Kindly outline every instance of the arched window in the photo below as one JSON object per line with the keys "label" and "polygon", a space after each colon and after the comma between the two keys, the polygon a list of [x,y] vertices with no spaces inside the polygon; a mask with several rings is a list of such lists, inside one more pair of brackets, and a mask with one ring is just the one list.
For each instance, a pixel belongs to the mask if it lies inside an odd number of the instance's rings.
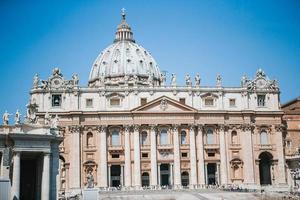
{"label": "arched window", "polygon": [[236,131],[232,131],[231,134],[231,143],[234,144],[238,144],[237,132]]}
{"label": "arched window", "polygon": [[208,129],[206,134],[207,138],[206,137],[207,141],[206,140],[207,144],[214,144],[213,132],[212,129]]}
{"label": "arched window", "polygon": [[162,129],[160,133],[160,143],[161,145],[165,145],[168,144],[167,130],[166,129]]}
{"label": "arched window", "polygon": [[181,145],[186,144],[186,131],[181,131],[181,139],[180,142],[181,140]]}
{"label": "arched window", "polygon": [[90,131],[88,134],[87,132],[87,145],[88,147],[93,146],[93,135]]}
{"label": "arched window", "polygon": [[117,130],[113,130],[112,134],[112,138],[111,142],[112,146],[118,146],[120,144],[119,131]]}
{"label": "arched window", "polygon": [[266,131],[264,129],[262,132],[261,130],[260,137],[260,143],[263,144],[268,144],[268,136]]}
{"label": "arched window", "polygon": [[140,144],[143,146],[147,144],[147,132],[143,131],[141,134],[140,140]]}

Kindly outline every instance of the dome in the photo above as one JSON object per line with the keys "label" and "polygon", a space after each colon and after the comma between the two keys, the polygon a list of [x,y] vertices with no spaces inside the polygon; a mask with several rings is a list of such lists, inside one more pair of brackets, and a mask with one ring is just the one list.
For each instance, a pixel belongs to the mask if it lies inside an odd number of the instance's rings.
{"label": "dome", "polygon": [[89,82],[89,86],[114,85],[133,85],[137,84],[148,85],[159,85],[161,80],[161,73],[158,66],[156,62],[149,52],[141,46],[134,41],[130,26],[127,23],[125,19],[125,14],[123,10],[122,15],[122,22],[118,25],[115,39],[113,43],[101,52],[99,56],[96,59],[93,65],[90,73]]}

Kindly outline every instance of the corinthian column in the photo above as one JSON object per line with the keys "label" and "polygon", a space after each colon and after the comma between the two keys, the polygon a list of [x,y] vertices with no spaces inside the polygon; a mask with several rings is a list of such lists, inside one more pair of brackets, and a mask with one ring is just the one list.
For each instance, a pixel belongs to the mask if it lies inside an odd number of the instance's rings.
{"label": "corinthian column", "polygon": [[50,189],[49,185],[50,187],[50,155],[49,153],[45,153],[44,155],[43,162],[42,181],[42,186],[41,190],[42,200],[49,200]]}
{"label": "corinthian column", "polygon": [[203,137],[203,125],[199,125],[198,128],[198,137],[197,143],[198,149],[197,153],[198,157],[198,184],[203,185],[205,185],[205,174],[204,155]]}
{"label": "corinthian column", "polygon": [[125,126],[125,167],[124,165],[125,171],[125,186],[127,187],[131,186],[131,158],[130,141],[130,134],[129,130],[130,128],[129,126]]}
{"label": "corinthian column", "polygon": [[255,183],[254,178],[255,177],[254,172],[254,166],[253,151],[252,134],[252,130],[250,124],[244,124],[242,127],[243,132],[241,135],[241,143],[243,150],[243,158],[244,166],[243,164],[244,176],[244,183],[247,184],[253,184]]}
{"label": "corinthian column", "polygon": [[151,143],[151,186],[156,186],[158,185],[157,180],[157,153],[156,134],[156,127],[155,125],[151,125],[150,137]]}
{"label": "corinthian column", "polygon": [[283,125],[277,125],[275,126],[276,136],[276,147],[278,159],[278,174],[277,183],[280,184],[286,184],[285,168],[285,164],[284,149],[283,138],[282,134],[283,130]]}
{"label": "corinthian column", "polygon": [[134,173],[135,171],[134,178],[135,182],[134,185],[137,189],[140,188],[141,184],[141,175],[140,158],[140,149],[139,132],[139,127],[140,126],[136,125],[134,127]]}
{"label": "corinthian column", "polygon": [[100,184],[99,182],[100,187],[108,187],[108,183],[107,178],[108,180],[107,173],[107,137],[107,130],[106,126],[101,126],[99,127],[100,137],[100,164],[99,168],[100,172]]}
{"label": "corinthian column", "polygon": [[180,165],[180,155],[179,140],[178,129],[177,125],[173,125],[172,129],[173,133],[174,157],[174,187],[177,188],[181,186],[181,177],[180,170],[181,172]]}
{"label": "corinthian column", "polygon": [[225,134],[225,127],[224,125],[220,125],[219,127],[220,139],[220,158],[221,162],[220,166],[221,184],[221,185],[226,184],[227,184],[227,158],[226,151]]}
{"label": "corinthian column", "polygon": [[191,178],[190,185],[193,189],[196,184],[197,186],[197,174],[196,159],[197,161],[196,154],[195,136],[194,125],[190,126],[190,132],[189,130],[190,140],[190,160]]}
{"label": "corinthian column", "polygon": [[20,195],[20,155],[21,157],[20,152],[15,152],[13,159],[13,173],[12,182],[12,186],[11,193],[12,191],[11,198],[12,199],[19,199]]}
{"label": "corinthian column", "polygon": [[81,165],[80,162],[80,148],[81,150],[80,141],[80,126],[72,126],[71,125],[70,130],[72,134],[71,136],[72,140],[70,151],[70,169],[69,180],[70,189],[79,189],[80,187],[80,179],[81,175],[80,170]]}

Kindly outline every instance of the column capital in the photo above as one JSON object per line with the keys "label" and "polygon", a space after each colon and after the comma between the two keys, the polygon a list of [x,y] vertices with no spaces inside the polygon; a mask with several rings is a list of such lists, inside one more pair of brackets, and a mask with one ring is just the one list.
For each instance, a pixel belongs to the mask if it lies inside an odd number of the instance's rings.
{"label": "column capital", "polygon": [[188,126],[190,130],[190,131],[194,131],[196,126],[195,124],[189,124]]}
{"label": "column capital", "polygon": [[78,133],[82,130],[82,126],[80,125],[72,125],[67,128],[69,129],[71,133]]}
{"label": "column capital", "polygon": [[133,125],[134,132],[139,132],[139,130],[141,126],[142,125],[136,124]]}
{"label": "column capital", "polygon": [[247,123],[241,125],[241,129],[244,131],[252,131],[254,129],[254,125],[250,124],[245,124]]}
{"label": "column capital", "polygon": [[107,130],[107,125],[101,125],[97,127],[97,128],[100,133],[108,131]]}
{"label": "column capital", "polygon": [[277,132],[281,132],[285,130],[286,130],[287,127],[283,124],[278,124],[274,126],[274,127]]}
{"label": "column capital", "polygon": [[157,124],[149,124],[150,130],[152,131],[156,131],[157,129]]}
{"label": "column capital", "polygon": [[132,126],[130,125],[124,125],[123,128],[125,132],[130,132],[130,130]]}
{"label": "column capital", "polygon": [[173,129],[171,130],[175,132],[179,130],[178,129],[180,125],[176,124],[172,124],[171,129]]}

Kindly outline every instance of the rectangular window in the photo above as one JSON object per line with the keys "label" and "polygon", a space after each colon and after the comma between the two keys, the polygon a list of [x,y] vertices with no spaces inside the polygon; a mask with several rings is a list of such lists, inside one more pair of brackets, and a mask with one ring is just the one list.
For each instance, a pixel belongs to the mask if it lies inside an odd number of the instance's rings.
{"label": "rectangular window", "polygon": [[257,105],[260,107],[264,107],[265,105],[265,95],[257,95]]}
{"label": "rectangular window", "polygon": [[205,106],[213,106],[214,104],[214,99],[208,98],[209,99],[205,99]]}
{"label": "rectangular window", "polygon": [[119,154],[112,154],[112,158],[119,158]]}
{"label": "rectangular window", "polygon": [[182,153],[181,156],[184,157],[182,158],[187,157],[187,153]]}
{"label": "rectangular window", "polygon": [[141,106],[146,104],[147,102],[147,98],[141,98],[140,100]]}
{"label": "rectangular window", "polygon": [[235,107],[236,105],[236,100],[234,99],[229,99],[229,106],[231,107]]}
{"label": "rectangular window", "polygon": [[114,98],[110,99],[110,105],[113,106],[119,106],[120,104],[120,99],[118,98]]}
{"label": "rectangular window", "polygon": [[215,153],[208,153],[208,157],[214,157],[215,155]]}
{"label": "rectangular window", "polygon": [[185,98],[180,98],[179,101],[181,104],[185,104]]}
{"label": "rectangular window", "polygon": [[86,107],[89,108],[93,107],[93,99],[86,99]]}
{"label": "rectangular window", "polygon": [[111,139],[112,143],[112,146],[116,146],[120,145],[119,132],[117,131],[113,131],[112,134],[112,139],[111,137],[112,141]]}
{"label": "rectangular window", "polygon": [[148,153],[142,153],[142,158],[148,158]]}
{"label": "rectangular window", "polygon": [[60,107],[61,105],[61,103],[62,99],[60,94],[56,94],[52,95],[52,107]]}

